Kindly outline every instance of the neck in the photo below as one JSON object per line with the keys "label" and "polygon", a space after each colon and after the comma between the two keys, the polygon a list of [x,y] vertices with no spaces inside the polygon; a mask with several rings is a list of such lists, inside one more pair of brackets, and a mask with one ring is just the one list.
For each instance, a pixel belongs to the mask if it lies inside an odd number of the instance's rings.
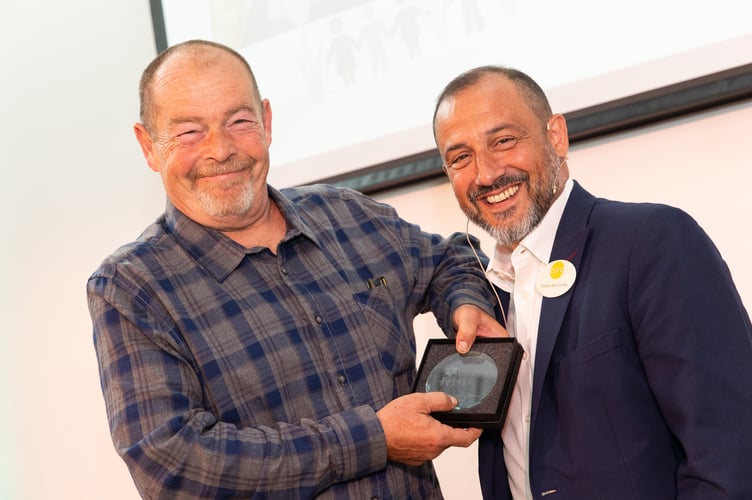
{"label": "neck", "polygon": [[276,204],[270,199],[266,208],[259,218],[258,218],[251,224],[240,228],[224,230],[221,232],[234,241],[247,248],[262,246],[267,248],[276,254],[276,250],[279,243],[285,235],[287,229],[287,225],[285,220]]}

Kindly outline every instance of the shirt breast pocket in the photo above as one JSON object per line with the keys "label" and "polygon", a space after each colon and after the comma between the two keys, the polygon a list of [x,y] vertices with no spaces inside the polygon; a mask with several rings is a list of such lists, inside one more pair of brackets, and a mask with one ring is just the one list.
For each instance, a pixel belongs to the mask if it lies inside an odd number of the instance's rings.
{"label": "shirt breast pocket", "polygon": [[414,368],[415,358],[415,342],[412,330],[404,322],[403,316],[395,303],[394,298],[388,286],[384,285],[353,294],[353,297],[358,304],[365,318],[366,325],[372,334],[371,339],[386,369],[394,377]]}

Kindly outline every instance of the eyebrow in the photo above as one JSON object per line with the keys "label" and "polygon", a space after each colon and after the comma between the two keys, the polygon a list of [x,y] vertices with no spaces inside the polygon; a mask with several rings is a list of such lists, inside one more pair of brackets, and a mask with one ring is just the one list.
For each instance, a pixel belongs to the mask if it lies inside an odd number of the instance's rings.
{"label": "eyebrow", "polygon": [[507,129],[510,129],[523,134],[526,130],[522,127],[514,123],[502,123],[498,125],[487,131],[486,131],[485,135],[488,136],[494,135]]}
{"label": "eyebrow", "polygon": [[239,112],[244,111],[249,112],[255,116],[257,112],[257,108],[252,105],[244,104],[230,110],[225,114],[225,118],[229,118]]}
{"label": "eyebrow", "polygon": [[186,116],[184,117],[175,117],[171,119],[168,124],[169,128],[174,126],[179,125],[186,123],[200,123],[202,120],[198,117],[194,117]]}

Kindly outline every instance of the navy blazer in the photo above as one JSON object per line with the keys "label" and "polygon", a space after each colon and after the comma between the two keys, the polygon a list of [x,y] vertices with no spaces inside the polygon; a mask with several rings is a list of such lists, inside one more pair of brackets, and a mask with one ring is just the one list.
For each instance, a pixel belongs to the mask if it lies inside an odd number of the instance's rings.
{"label": "navy blazer", "polygon": [[[614,202],[593,197],[575,182],[555,238],[551,260],[565,259],[573,263],[578,273],[573,287],[561,297],[543,299],[534,370],[530,448],[530,476],[533,498],[563,499],[752,499],[752,326],[724,261],[709,238],[690,216],[678,209],[659,204]],[[499,431],[486,431],[479,441],[479,470],[483,497],[489,499],[511,499]]]}

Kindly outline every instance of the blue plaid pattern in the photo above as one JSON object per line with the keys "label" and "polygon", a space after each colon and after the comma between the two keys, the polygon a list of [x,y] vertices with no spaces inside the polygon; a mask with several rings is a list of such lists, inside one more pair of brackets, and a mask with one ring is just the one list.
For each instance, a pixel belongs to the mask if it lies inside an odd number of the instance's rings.
{"label": "blue plaid pattern", "polygon": [[268,191],[287,221],[288,230],[275,255],[266,248],[244,248],[221,234],[198,225],[172,206],[136,240],[110,256],[89,279],[87,291],[102,385],[114,446],[127,464],[140,493],[146,498],[441,498],[441,493],[431,465],[411,467],[387,461],[384,434],[374,412],[394,398],[410,391],[415,376],[415,342],[412,325],[414,316],[431,310],[451,336],[451,313],[459,304],[474,303],[490,313],[489,288],[462,234],[443,239],[399,218],[393,209],[350,190],[323,186]]}

